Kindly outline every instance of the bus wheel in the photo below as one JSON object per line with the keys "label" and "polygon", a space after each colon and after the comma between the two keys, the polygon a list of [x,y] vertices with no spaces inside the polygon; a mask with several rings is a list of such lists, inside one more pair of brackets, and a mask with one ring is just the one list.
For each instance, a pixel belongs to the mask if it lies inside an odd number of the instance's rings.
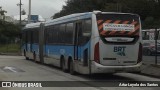
{"label": "bus wheel", "polygon": [[70,60],[70,64],[69,69],[71,75],[75,75],[74,67],[73,62],[74,61]]}
{"label": "bus wheel", "polygon": [[61,67],[63,72],[66,72],[67,71],[65,67],[65,62],[64,58],[61,58]]}
{"label": "bus wheel", "polygon": [[36,53],[34,51],[33,55],[33,59],[36,63]]}
{"label": "bus wheel", "polygon": [[26,56],[26,51],[24,49],[24,55],[26,60],[29,60],[29,57]]}
{"label": "bus wheel", "polygon": [[23,54],[25,57],[26,55],[26,53],[24,49]]}
{"label": "bus wheel", "polygon": [[25,56],[26,60],[30,60],[28,59],[30,58],[26,57]]}

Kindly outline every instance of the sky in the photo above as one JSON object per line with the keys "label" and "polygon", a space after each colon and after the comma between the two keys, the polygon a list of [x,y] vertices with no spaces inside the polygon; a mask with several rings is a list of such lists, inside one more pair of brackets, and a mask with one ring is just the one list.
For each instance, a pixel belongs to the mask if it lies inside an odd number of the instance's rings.
{"label": "sky", "polygon": [[[40,15],[44,18],[47,19],[54,15],[55,13],[59,12],[62,8],[63,5],[65,5],[65,1],[67,0],[31,0],[32,5],[31,8],[31,14],[34,15]],[[10,16],[14,16],[19,15],[19,6],[16,5],[21,1],[19,0],[0,0],[0,6],[2,6],[2,9],[7,11],[6,15]],[[29,0],[21,0],[22,4],[23,4],[22,6],[22,10],[24,9],[28,15],[28,6]]]}

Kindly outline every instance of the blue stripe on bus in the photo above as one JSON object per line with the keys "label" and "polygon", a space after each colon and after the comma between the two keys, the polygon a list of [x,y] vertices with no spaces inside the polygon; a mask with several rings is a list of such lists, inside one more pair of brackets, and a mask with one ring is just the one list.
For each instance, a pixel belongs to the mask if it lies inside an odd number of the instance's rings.
{"label": "blue stripe on bus", "polygon": [[37,54],[39,54],[38,49],[39,51],[39,45],[37,44],[32,44],[32,52],[36,51],[34,52]]}
{"label": "blue stripe on bus", "polygon": [[74,54],[73,50],[74,52],[74,46],[66,46],[62,45],[64,46],[60,45],[47,45],[43,48],[45,48],[45,54],[48,55],[63,55],[67,56],[65,55],[69,56],[69,55],[73,56]]}
{"label": "blue stripe on bus", "polygon": [[[65,55],[63,56],[67,57],[71,56],[73,59],[74,55],[74,46],[59,45],[47,45],[43,48],[45,48],[45,55],[50,55],[48,56],[56,55],[60,56],[61,55]],[[90,51],[90,47],[88,46],[90,46],[90,42],[89,42],[83,46],[79,46],[78,49],[78,57],[82,59],[83,57],[83,51],[88,48],[89,50],[88,51]],[[89,53],[91,52],[87,52]]]}
{"label": "blue stripe on bus", "polygon": [[[66,57],[67,57],[71,56],[73,59],[74,55],[74,46],[72,45],[69,46],[65,45],[44,45],[44,52],[45,56],[46,56],[50,55],[48,56],[59,55],[57,56],[64,55]],[[90,40],[88,43],[83,46],[79,46],[78,49],[78,57],[82,59],[83,57],[83,51],[88,48],[89,50],[88,51],[90,51]],[[39,52],[39,50],[38,52],[39,48],[39,45],[37,44],[32,44],[32,51],[30,51],[31,44],[27,44],[27,46],[28,50],[26,51],[30,52],[34,52],[35,51],[38,56]],[[24,48],[22,49],[25,49],[25,45],[21,46]],[[87,52],[89,53],[91,52]]]}

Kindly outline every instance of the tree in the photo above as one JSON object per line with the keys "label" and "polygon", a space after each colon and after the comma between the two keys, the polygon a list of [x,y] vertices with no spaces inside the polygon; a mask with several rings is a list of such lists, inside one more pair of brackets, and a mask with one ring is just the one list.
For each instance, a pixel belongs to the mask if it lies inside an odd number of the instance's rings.
{"label": "tree", "polygon": [[[65,7],[64,5],[61,11],[52,16],[53,18],[57,18],[62,16],[74,13],[88,12],[92,12],[94,10],[99,10],[107,12],[119,12],[130,13],[134,13],[140,15],[141,19],[143,23],[143,28],[152,27],[151,25],[148,26],[148,20],[146,20],[147,18],[152,17],[156,25],[153,26],[159,26],[160,20],[160,0],[67,0],[66,3]],[[150,20],[149,22],[151,22]],[[145,25],[146,23],[147,25]]]}
{"label": "tree", "polygon": [[24,9],[21,11],[22,15],[26,15],[26,11]]}
{"label": "tree", "polygon": [[4,14],[8,12],[4,10],[3,10],[1,6],[0,8],[0,15],[6,15]]}
{"label": "tree", "polygon": [[7,22],[0,20],[0,44],[4,44],[8,42],[13,41],[16,39],[14,38],[19,38],[20,33],[20,29],[19,25],[16,25],[12,23]]}

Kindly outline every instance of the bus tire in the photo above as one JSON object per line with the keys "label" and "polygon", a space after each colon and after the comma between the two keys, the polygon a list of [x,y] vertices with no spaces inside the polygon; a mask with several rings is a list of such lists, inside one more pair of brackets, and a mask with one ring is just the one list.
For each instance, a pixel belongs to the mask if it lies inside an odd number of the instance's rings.
{"label": "bus tire", "polygon": [[23,54],[25,57],[26,55],[26,51],[24,49]]}
{"label": "bus tire", "polygon": [[28,59],[30,58],[26,57],[25,56],[26,60],[30,60]]}
{"label": "bus tire", "polygon": [[71,75],[75,75],[76,74],[74,69],[74,65],[72,60],[70,60],[69,67],[69,71]]}
{"label": "bus tire", "polygon": [[24,49],[24,55],[26,60],[29,60],[29,57],[26,56],[26,51]]}
{"label": "bus tire", "polygon": [[36,53],[34,51],[33,55],[33,59],[36,63]]}
{"label": "bus tire", "polygon": [[29,60],[29,57],[26,57],[26,60]]}
{"label": "bus tire", "polygon": [[66,68],[65,67],[65,61],[63,57],[61,59],[61,68],[63,72],[67,72]]}

